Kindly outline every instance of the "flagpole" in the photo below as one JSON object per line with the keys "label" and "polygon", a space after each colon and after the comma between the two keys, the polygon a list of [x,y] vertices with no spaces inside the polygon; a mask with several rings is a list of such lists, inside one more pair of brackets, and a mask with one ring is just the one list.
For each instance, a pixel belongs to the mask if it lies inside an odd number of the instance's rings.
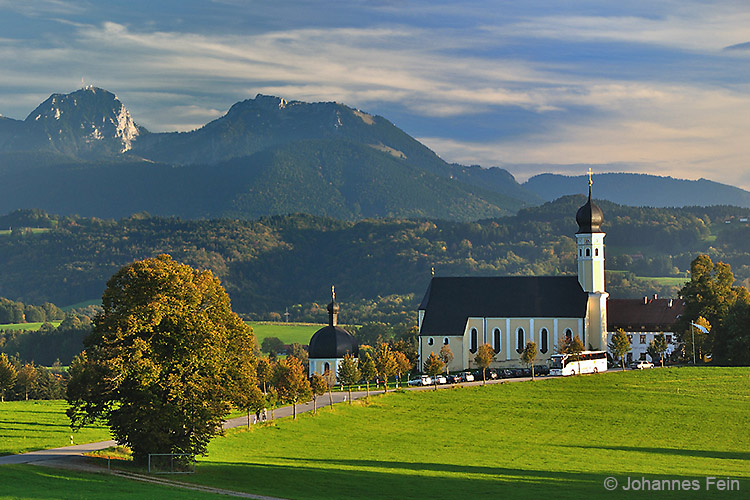
{"label": "flagpole", "polygon": [[694,330],[694,326],[692,322],[691,322],[692,342],[692,346],[694,362],[694,366],[696,365],[695,346]]}

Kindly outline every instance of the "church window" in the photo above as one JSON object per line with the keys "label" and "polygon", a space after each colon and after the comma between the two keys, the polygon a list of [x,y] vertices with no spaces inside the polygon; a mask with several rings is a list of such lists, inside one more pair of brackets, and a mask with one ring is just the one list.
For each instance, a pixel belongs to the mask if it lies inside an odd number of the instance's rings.
{"label": "church window", "polygon": [[519,354],[524,351],[525,343],[525,333],[523,329],[524,328],[518,328],[517,333],[517,349],[516,349]]}
{"label": "church window", "polygon": [[325,362],[324,367],[324,373],[326,372],[330,372],[330,366],[329,362]]}
{"label": "church window", "polygon": [[579,256],[582,256],[583,254],[582,250],[580,248],[579,250]]}
{"label": "church window", "polygon": [[640,344],[646,344],[646,336],[645,334],[641,334],[640,337]]}
{"label": "church window", "polygon": [[540,332],[540,339],[541,347],[540,352],[544,354],[548,352],[548,331],[546,328],[542,328]]}
{"label": "church window", "polygon": [[595,256],[598,256],[599,254],[599,250],[597,247],[595,250]]}
{"label": "church window", "polygon": [[493,337],[494,351],[495,353],[499,353],[501,349],[501,331],[498,327],[493,330]]}
{"label": "church window", "polygon": [[587,248],[585,251],[586,257],[589,257],[590,255],[590,249]]}
{"label": "church window", "polygon": [[449,338],[447,337],[445,337],[443,341],[444,346],[445,345],[449,345]]}
{"label": "church window", "polygon": [[434,340],[431,336],[429,339],[428,337],[428,345],[432,346],[434,344]]}
{"label": "church window", "polygon": [[476,328],[472,328],[471,330],[470,337],[470,350],[472,353],[476,353],[478,349],[478,332]]}
{"label": "church window", "polygon": [[572,330],[568,328],[569,329],[566,329],[564,333],[566,342],[571,342],[572,340]]}
{"label": "church window", "polygon": [[633,342],[633,335],[631,334],[626,335],[628,336],[629,343],[632,344]]}

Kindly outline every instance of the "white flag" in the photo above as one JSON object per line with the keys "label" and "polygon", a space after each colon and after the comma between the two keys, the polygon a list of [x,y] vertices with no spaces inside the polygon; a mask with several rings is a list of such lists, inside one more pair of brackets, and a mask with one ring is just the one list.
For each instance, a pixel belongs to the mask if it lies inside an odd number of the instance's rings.
{"label": "white flag", "polygon": [[691,322],[691,325],[697,328],[702,332],[706,334],[710,333],[709,332],[705,327]]}

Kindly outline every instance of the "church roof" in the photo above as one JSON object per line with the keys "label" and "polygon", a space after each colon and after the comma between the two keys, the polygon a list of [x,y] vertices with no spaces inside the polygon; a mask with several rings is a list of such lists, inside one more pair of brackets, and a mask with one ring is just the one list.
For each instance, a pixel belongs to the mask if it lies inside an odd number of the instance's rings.
{"label": "church roof", "polygon": [[358,356],[358,342],[353,336],[340,327],[329,325],[318,330],[312,337],[309,344],[309,358],[320,359],[343,358],[347,352],[356,357]]}
{"label": "church roof", "polygon": [[589,187],[589,193],[587,202],[577,211],[576,218],[579,228],[576,234],[585,233],[600,233],[603,220],[603,213],[601,209],[591,198],[591,187]]}
{"label": "church roof", "polygon": [[420,335],[463,335],[467,319],[471,317],[526,318],[585,318],[587,309],[588,294],[583,290],[576,276],[536,277],[507,276],[503,277],[433,277],[419,309],[425,311]]}
{"label": "church roof", "polygon": [[644,299],[609,299],[607,306],[607,330],[612,332],[619,328],[633,332],[648,332],[673,331],[674,325],[684,310],[684,301],[676,299],[642,298]]}

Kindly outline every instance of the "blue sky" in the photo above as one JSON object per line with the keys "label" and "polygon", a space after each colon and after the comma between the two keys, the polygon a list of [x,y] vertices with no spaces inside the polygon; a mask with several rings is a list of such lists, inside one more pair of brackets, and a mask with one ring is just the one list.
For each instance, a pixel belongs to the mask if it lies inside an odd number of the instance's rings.
{"label": "blue sky", "polygon": [[154,131],[191,130],[223,114],[233,103],[263,93],[304,101],[338,101],[387,118],[451,162],[506,166],[520,181],[544,171],[581,175],[585,163],[597,170],[643,172],[692,179],[703,177],[750,189],[750,47],[740,45],[750,43],[750,4],[746,1],[502,1],[336,1],[142,0],[104,2],[55,0],[0,0],[0,115],[22,119],[53,92],[71,92],[86,83],[116,92],[138,123]]}

